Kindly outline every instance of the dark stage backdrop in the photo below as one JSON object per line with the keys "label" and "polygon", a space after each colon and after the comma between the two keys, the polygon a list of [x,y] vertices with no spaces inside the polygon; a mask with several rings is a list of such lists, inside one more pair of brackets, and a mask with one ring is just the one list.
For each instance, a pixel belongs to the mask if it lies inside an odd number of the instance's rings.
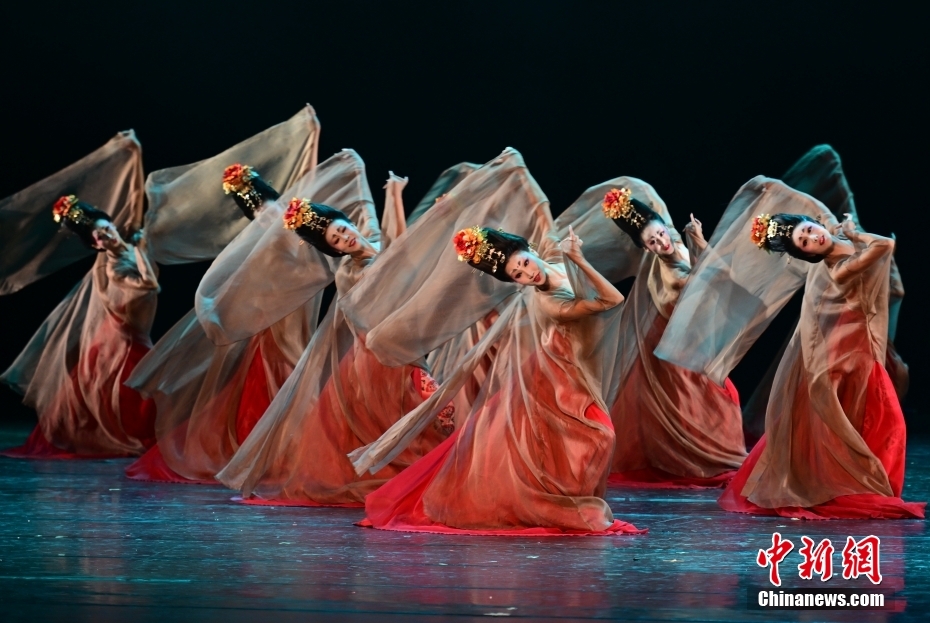
{"label": "dark stage backdrop", "polygon": [[[930,226],[924,189],[928,140],[928,13],[927,4],[822,2],[729,3],[581,2],[303,2],[222,2],[75,3],[70,6],[18,1],[7,6],[0,46],[4,63],[1,196],[12,194],[97,148],[118,131],[134,127],[142,143],[146,171],[201,160],[293,114],[307,101],[316,108],[322,123],[321,160],[342,147],[355,148],[365,160],[376,198],[389,169],[411,178],[405,197],[412,206],[442,169],[463,160],[484,163],[509,145],[519,149],[558,214],[588,187],[617,175],[639,176],[655,186],[680,224],[694,211],[709,232],[736,189],[755,174],[778,176],[812,145],[829,142],[840,152],[866,229],[898,236],[898,260],[906,288],[897,346],[913,372],[908,405],[912,430],[924,424],[915,410],[930,412],[930,338],[924,301],[923,249]],[[89,267],[86,261],[0,300],[0,368],[8,366],[40,322]],[[164,268],[155,339],[187,310],[204,265]],[[791,318],[785,313],[772,334],[761,341],[733,376],[745,400],[780,344]],[[27,413],[14,393],[3,389],[3,417]]]}

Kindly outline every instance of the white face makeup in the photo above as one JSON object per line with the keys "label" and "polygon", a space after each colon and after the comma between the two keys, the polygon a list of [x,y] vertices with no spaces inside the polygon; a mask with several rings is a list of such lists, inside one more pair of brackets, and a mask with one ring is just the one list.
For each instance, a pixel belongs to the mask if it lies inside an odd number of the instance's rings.
{"label": "white face makeup", "polygon": [[791,236],[792,240],[797,248],[803,252],[818,255],[825,255],[829,253],[833,246],[833,239],[829,232],[819,223],[807,221],[802,221],[793,228]]}
{"label": "white face makeup", "polygon": [[330,246],[335,250],[342,253],[349,254],[357,252],[361,247],[361,242],[364,238],[352,223],[343,219],[334,219],[327,227],[325,233],[325,239]]}
{"label": "white face makeup", "polygon": [[645,248],[649,251],[658,255],[665,256],[673,254],[675,249],[668,230],[664,223],[656,221],[650,221],[640,233],[641,240]]}
{"label": "white face makeup", "polygon": [[117,230],[110,220],[103,219],[99,219],[94,222],[93,228],[91,233],[95,243],[95,248],[106,250],[116,250],[121,246],[122,240]]}
{"label": "white face makeup", "polygon": [[510,255],[504,267],[507,275],[516,283],[522,285],[543,286],[547,279],[542,260],[533,253],[521,250]]}

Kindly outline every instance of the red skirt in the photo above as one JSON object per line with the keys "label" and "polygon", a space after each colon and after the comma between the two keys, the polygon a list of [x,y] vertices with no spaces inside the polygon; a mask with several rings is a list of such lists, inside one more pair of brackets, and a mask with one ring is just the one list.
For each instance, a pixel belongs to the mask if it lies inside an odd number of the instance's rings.
{"label": "red skirt", "polygon": [[[114,375],[109,384],[103,384],[97,391],[106,392],[113,387],[113,383],[118,383],[117,395],[119,403],[117,406],[121,430],[120,435],[138,439],[146,448],[155,444],[154,426],[155,418],[155,406],[152,400],[145,399],[136,391],[123,384],[139,361],[150,350],[147,346],[138,342],[132,342],[126,354],[118,375]],[[23,445],[2,451],[0,455],[12,458],[39,459],[45,460],[58,459],[95,459],[118,458],[133,455],[125,453],[79,453],[58,447],[47,438],[40,424],[36,426]],[[74,388],[68,388],[76,397],[82,394],[78,372],[82,367],[79,363],[71,373],[71,383]],[[66,400],[56,404],[69,404]]]}
{"label": "red skirt", "polygon": [[[270,404],[271,398],[261,349],[260,345],[255,351],[247,372],[238,406],[234,418],[234,427],[237,443],[241,445]],[[157,443],[137,460],[126,468],[125,473],[128,478],[142,481],[187,484],[218,484],[215,480],[193,479],[180,475],[168,465]],[[201,413],[196,415],[216,425],[215,438],[219,439],[228,433],[224,425],[228,418],[222,414],[208,415]],[[188,421],[184,423],[171,433],[173,438],[185,439]],[[218,407],[224,407],[225,403],[218,401]],[[187,447],[187,443],[179,447]]]}
{"label": "red skirt", "polygon": [[653,488],[716,488],[726,486],[746,455],[738,391],[728,378],[720,388],[706,376],[658,359],[653,353],[667,326],[668,320],[658,315],[643,342],[643,348],[611,410],[617,442],[608,483],[615,486]]}
{"label": "red skirt", "polygon": [[[428,516],[424,508],[424,495],[446,461],[451,459],[461,431],[457,431],[425,456],[366,498],[366,519],[356,525],[396,531],[470,535],[514,536],[595,536],[627,533],[640,534],[647,532],[625,522],[616,520],[607,529],[600,531],[568,530],[551,527],[532,526],[513,528],[491,529],[460,529],[435,521]],[[610,418],[593,404],[585,410],[585,416],[609,426]],[[448,504],[468,505],[468,499],[449,499]],[[487,483],[487,487],[494,487],[494,483]]]}
{"label": "red skirt", "polygon": [[809,508],[797,507],[763,508],[751,502],[741,493],[766,445],[766,436],[762,437],[717,502],[727,511],[805,519],[897,519],[924,518],[925,503],[904,502],[900,497],[904,481],[906,432],[903,414],[889,375],[881,364],[876,362],[868,380],[865,417],[861,434],[869,448],[885,468],[895,497],[876,494],[843,495]]}

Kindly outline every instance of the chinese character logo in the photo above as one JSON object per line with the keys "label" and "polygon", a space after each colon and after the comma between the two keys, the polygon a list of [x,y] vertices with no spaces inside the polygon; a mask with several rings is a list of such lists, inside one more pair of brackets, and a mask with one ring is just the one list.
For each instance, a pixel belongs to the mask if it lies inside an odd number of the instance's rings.
{"label": "chinese character logo", "polygon": [[770,582],[775,586],[781,586],[781,581],[778,568],[779,564],[794,547],[792,542],[781,537],[780,533],[776,532],[772,534],[772,547],[765,550],[759,549],[756,561],[761,568],[770,567],[769,575]]}
{"label": "chinese character logo", "polygon": [[823,539],[815,548],[813,540],[806,536],[802,536],[803,547],[798,551],[804,559],[802,563],[798,565],[799,574],[802,579],[808,580],[812,579],[814,573],[820,575],[822,583],[828,580],[833,576],[833,566],[832,557],[835,550],[830,539]]}
{"label": "chinese character logo", "polygon": [[880,569],[880,539],[874,535],[870,535],[857,542],[853,537],[847,537],[847,541],[842,553],[843,563],[843,570],[842,575],[844,579],[852,579],[857,578],[861,575],[865,575],[874,584],[879,584],[882,580]]}

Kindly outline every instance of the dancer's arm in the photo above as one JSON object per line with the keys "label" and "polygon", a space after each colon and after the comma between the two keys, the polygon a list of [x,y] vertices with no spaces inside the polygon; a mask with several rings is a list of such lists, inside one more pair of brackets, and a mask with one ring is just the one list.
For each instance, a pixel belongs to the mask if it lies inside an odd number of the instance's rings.
{"label": "dancer's arm", "polygon": [[853,255],[847,260],[838,264],[832,277],[839,283],[844,283],[866,270],[882,257],[893,253],[895,245],[894,239],[859,231],[848,217],[842,224],[842,231],[851,242],[868,245]]}
{"label": "dancer's arm", "polygon": [[558,320],[563,321],[570,321],[611,309],[624,301],[623,295],[586,260],[581,251],[582,242],[569,227],[569,237],[560,243],[565,256],[579,267],[594,287],[595,295],[593,299],[577,298],[567,301],[562,302],[558,311]]}
{"label": "dancer's arm", "polygon": [[707,242],[704,238],[701,221],[697,219],[691,213],[689,222],[684,226],[683,231],[688,237],[694,251],[691,255],[690,260],[692,267],[696,264],[698,259],[707,246]]}

